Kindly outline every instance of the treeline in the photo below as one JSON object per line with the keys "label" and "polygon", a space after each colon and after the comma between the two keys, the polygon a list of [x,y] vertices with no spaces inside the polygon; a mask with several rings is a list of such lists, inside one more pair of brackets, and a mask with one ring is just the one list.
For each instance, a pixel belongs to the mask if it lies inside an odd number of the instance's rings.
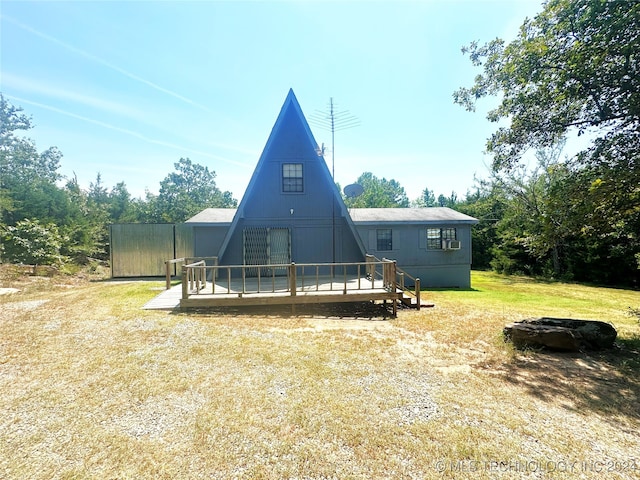
{"label": "treeline", "polygon": [[[436,196],[426,189],[420,204],[451,206],[480,220],[473,232],[474,266],[509,273],[519,273],[613,285],[640,286],[640,21],[640,2],[593,0],[549,0],[543,3],[543,11],[522,24],[515,39],[509,43],[497,38],[485,44],[474,42],[461,50],[480,71],[471,87],[458,89],[453,95],[454,102],[473,112],[478,100],[487,97],[498,98],[498,105],[487,113],[487,120],[499,125],[486,143],[486,152],[492,156],[491,175],[464,198]],[[385,206],[407,206],[409,201],[396,183],[382,179],[377,186],[377,193],[385,197]],[[576,155],[563,158],[562,150],[566,140],[580,137],[590,139],[585,149]],[[365,207],[370,192],[352,202]],[[373,180],[362,176],[363,183]]]}
{"label": "treeline", "polygon": [[[472,112],[482,97],[499,97],[498,105],[487,113],[487,120],[501,124],[487,141],[486,150],[492,157],[492,176],[469,205],[460,207],[482,220],[487,216],[497,219],[487,235],[490,239],[491,265],[499,271],[528,273],[617,285],[638,285],[640,270],[640,14],[640,2],[593,0],[547,0],[541,13],[523,23],[514,41],[508,43],[498,38],[482,45],[475,41],[462,50],[480,71],[470,88],[461,88],[454,93],[454,101]],[[579,137],[590,139],[589,145],[576,156],[560,159],[560,152],[565,139]],[[535,168],[527,168],[528,152],[537,152]],[[481,221],[480,231],[491,223]]]}
{"label": "treeline", "polygon": [[[494,172],[488,180],[476,181],[476,187],[460,199],[455,192],[446,196],[425,188],[420,198],[410,201],[401,185],[395,180],[380,179],[366,171],[356,182],[363,186],[364,193],[356,198],[345,198],[348,207],[372,208],[379,207],[449,207],[479,219],[472,231],[472,264],[475,269],[490,269],[507,274],[521,274],[560,280],[590,282],[600,284],[636,287],[640,285],[640,182],[630,188],[610,186],[624,181],[616,172],[572,167],[571,160],[561,158],[562,146],[561,142],[556,148],[538,150],[535,167],[531,169],[520,166],[508,172]],[[628,177],[634,175],[638,182],[638,172],[627,172],[622,175]]]}
{"label": "treeline", "polygon": [[[640,21],[640,2],[619,2],[599,0],[547,0],[540,15],[524,21],[515,40],[508,44],[498,38],[484,45],[474,42],[462,50],[480,71],[471,87],[457,89],[452,100],[472,112],[478,99],[489,96],[499,98],[499,104],[486,117],[500,125],[487,142],[486,149],[493,159],[490,176],[460,199],[453,193],[448,197],[425,188],[422,197],[411,202],[399,182],[378,177],[367,171],[356,180],[363,188],[362,196],[344,199],[349,207],[449,206],[480,220],[473,232],[473,266],[511,274],[516,273],[602,284],[640,286]],[[85,192],[75,178],[63,179],[58,172],[61,155],[54,147],[38,154],[34,144],[15,133],[30,129],[30,119],[0,96],[0,222],[3,259],[28,263],[50,263],[67,259],[77,262],[108,258],[107,224],[125,222],[181,222],[205,207],[234,207],[238,201],[216,187],[215,173],[184,158],[175,164],[176,170],[162,181],[158,195],[148,193],[144,199],[131,198],[123,182],[109,189],[103,185],[99,175]],[[563,158],[564,139],[586,134],[590,144],[578,155]]]}
{"label": "treeline", "polygon": [[[362,195],[344,200],[348,207],[422,207],[447,206],[477,218],[479,222],[473,229],[473,268],[490,269],[509,274],[521,274],[614,285],[638,286],[640,267],[640,202],[638,198],[639,182],[631,187],[632,177],[637,180],[638,172],[578,168],[561,155],[562,142],[554,148],[538,150],[535,169],[526,169],[522,166],[503,172],[494,171],[490,179],[481,181],[461,199],[454,192],[447,196],[425,188],[419,199],[410,200],[400,183],[365,172],[355,181],[363,187]],[[237,207],[237,202],[228,191],[223,192],[216,185],[214,172],[185,158],[180,159],[161,183],[158,195],[147,192],[145,198],[132,198],[123,181],[108,189],[98,173],[87,189],[80,188],[77,178],[63,178],[59,172],[61,153],[54,147],[39,153],[33,142],[18,134],[30,128],[30,119],[0,96],[0,219],[1,253],[3,261],[28,264],[86,264],[94,259],[103,261],[109,258],[108,225],[115,223],[180,223],[207,207]],[[611,188],[623,181],[628,188]]]}
{"label": "treeline", "polygon": [[0,93],[0,240],[0,257],[3,261],[28,264],[61,264],[67,262],[86,264],[92,259],[105,260],[109,258],[108,225],[115,223],[166,223],[181,222],[200,211],[204,205],[211,207],[235,207],[237,202],[228,191],[223,192],[217,189],[214,172],[183,157],[175,165],[175,170],[161,181],[158,195],[147,192],[144,199],[132,197],[123,181],[110,188],[104,185],[99,172],[87,190],[81,188],[76,177],[64,178],[59,172],[62,154],[55,146],[39,153],[33,141],[22,135],[31,128],[31,120],[19,107],[12,105]]}

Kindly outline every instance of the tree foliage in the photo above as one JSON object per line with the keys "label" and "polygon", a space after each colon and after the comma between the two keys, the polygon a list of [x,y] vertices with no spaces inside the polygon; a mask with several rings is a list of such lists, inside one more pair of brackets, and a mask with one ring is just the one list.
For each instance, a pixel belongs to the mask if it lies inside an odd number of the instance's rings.
{"label": "tree foliage", "polygon": [[233,199],[231,192],[221,192],[216,185],[215,179],[216,174],[208,169],[208,167],[193,163],[189,158],[182,158],[174,164],[176,171],[169,174],[161,183],[156,207],[159,215],[159,220],[167,222],[182,222],[199,212],[204,208],[233,208],[237,206],[237,201]]}
{"label": "tree foliage", "polygon": [[409,207],[409,200],[403,187],[395,180],[380,179],[370,172],[364,172],[355,182],[363,187],[363,194],[354,198],[346,198],[345,202],[348,208],[381,208],[404,207]]}
{"label": "tree foliage", "polygon": [[537,165],[532,171],[521,166],[515,167],[510,171],[503,173],[495,173],[492,179],[494,188],[505,201],[505,206],[497,226],[497,241],[494,247],[494,257],[492,264],[496,270],[508,273],[522,273],[557,277],[566,276],[565,248],[572,234],[568,219],[571,215],[567,203],[563,201],[565,189],[565,181],[569,174],[567,167],[560,161],[561,145],[554,149],[540,150],[536,153]]}
{"label": "tree foliage", "polygon": [[496,253],[496,246],[499,242],[498,235],[498,222],[503,218],[507,200],[492,182],[478,180],[474,192],[467,192],[465,199],[458,202],[454,207],[458,211],[476,218],[480,222],[472,227],[472,267],[478,269],[490,269]]}
{"label": "tree foliage", "polygon": [[[640,2],[597,0],[549,0],[540,14],[524,22],[516,39],[508,44],[499,38],[483,45],[475,42],[463,50],[482,71],[471,88],[462,88],[454,93],[454,101],[473,111],[478,98],[500,95],[499,105],[488,113],[489,121],[505,123],[487,140],[487,151],[493,154],[493,169],[497,186],[509,204],[498,224],[501,242],[496,248],[494,264],[506,270],[545,271],[571,278],[607,283],[636,283],[640,281],[638,258],[640,251],[640,101]],[[555,147],[565,138],[584,134],[592,141],[585,150],[549,170],[544,168],[530,172],[522,171],[523,157],[528,150],[541,151]]]}
{"label": "tree foliage", "polygon": [[413,206],[418,207],[432,207],[437,206],[436,197],[434,192],[427,187],[421,193],[420,197],[413,202]]}
{"label": "tree foliage", "polygon": [[41,153],[37,151],[34,143],[30,140],[19,136],[18,132],[31,128],[30,118],[23,114],[21,109],[13,106],[0,94],[0,221],[11,225],[28,217],[41,219],[47,222],[58,222],[66,206],[66,200],[63,195],[59,195],[56,181],[60,179],[58,171],[61,154],[54,146]]}
{"label": "tree foliage", "polygon": [[[524,22],[516,39],[508,44],[498,38],[484,45],[474,42],[462,51],[468,54],[474,65],[483,67],[483,73],[477,76],[472,87],[459,89],[454,95],[454,101],[473,111],[477,99],[490,95],[500,95],[502,99],[499,106],[489,112],[488,119],[493,122],[508,120],[509,126],[499,128],[488,141],[487,148],[494,156],[494,169],[507,169],[512,167],[529,147],[537,148],[552,147],[568,132],[575,131],[580,134],[588,131],[598,137],[597,144],[582,156],[582,160],[598,163],[603,158],[637,157],[637,141],[640,119],[640,2],[600,0],[549,0],[540,14]],[[621,139],[630,137],[635,138],[628,147]]]}
{"label": "tree foliage", "polygon": [[2,233],[2,258],[14,263],[33,265],[53,265],[61,263],[62,259],[60,252],[62,244],[62,237],[59,232],[57,226],[53,224],[43,225],[36,220],[25,219],[19,222],[14,226],[7,226]]}
{"label": "tree foliage", "polygon": [[[20,108],[12,105],[0,93],[0,231],[3,238],[6,260],[33,263],[63,260],[85,263],[92,258],[104,260],[109,259],[109,243],[108,226],[112,223],[182,221],[206,207],[234,207],[237,203],[228,192],[221,192],[215,185],[215,173],[187,159],[181,159],[176,165],[177,172],[168,175],[161,184],[160,195],[155,195],[148,192],[145,199],[133,199],[122,181],[110,189],[104,185],[100,172],[86,190],[81,188],[77,178],[63,178],[59,171],[62,154],[54,146],[39,154],[34,142],[19,135],[31,128],[31,121]],[[38,239],[46,241],[54,250],[48,251]]]}

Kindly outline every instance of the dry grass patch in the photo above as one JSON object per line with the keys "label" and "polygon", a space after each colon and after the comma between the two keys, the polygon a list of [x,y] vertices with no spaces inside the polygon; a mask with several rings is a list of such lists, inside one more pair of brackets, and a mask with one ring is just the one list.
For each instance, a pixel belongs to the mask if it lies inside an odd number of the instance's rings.
{"label": "dry grass patch", "polygon": [[[42,287],[0,297],[0,478],[310,478],[368,479],[373,478],[604,478],[594,462],[621,461],[606,478],[638,478],[628,463],[640,449],[637,363],[632,354],[639,328],[623,311],[638,302],[638,292],[596,289],[564,295],[566,288],[482,274],[474,276],[475,291],[429,292],[437,307],[420,311],[401,311],[397,320],[385,320],[367,308],[350,313],[343,309],[300,312],[299,318],[277,309],[176,314],[139,309],[156,294],[160,282],[78,282],[71,288],[56,287],[56,278]],[[503,324],[527,315],[568,316],[574,310],[577,316],[610,320],[624,333],[620,350],[598,354],[564,355],[513,351],[500,336]],[[562,462],[578,462],[569,473],[557,466]]]}

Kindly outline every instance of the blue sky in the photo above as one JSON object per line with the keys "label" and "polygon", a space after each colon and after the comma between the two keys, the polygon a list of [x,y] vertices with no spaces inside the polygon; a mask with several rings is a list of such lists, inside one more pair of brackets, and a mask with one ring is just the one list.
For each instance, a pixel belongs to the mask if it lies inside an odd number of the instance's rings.
{"label": "blue sky", "polygon": [[453,190],[461,196],[474,185],[474,176],[486,178],[490,158],[483,154],[486,139],[496,127],[485,119],[485,111],[496,104],[496,99],[483,100],[474,114],[453,103],[452,92],[461,86],[470,86],[477,71],[459,49],[474,40],[485,42],[497,37],[512,39],[525,18],[540,12],[542,3],[534,0],[318,1],[313,2],[131,1],[125,2],[53,1],[39,2],[3,0],[0,4],[0,90],[10,102],[32,116],[35,128],[28,132],[40,151],[55,145],[63,152],[61,174],[76,177],[86,188],[99,172],[108,189],[123,180],[133,196],[143,196],[146,189],[157,194],[160,182],[184,156],[217,172],[217,186],[241,198],[289,89],[293,88],[317,141],[328,146],[324,159],[331,162],[331,133],[309,119],[328,110],[329,98],[333,98],[337,111],[358,118],[359,126],[335,132],[335,179],[344,187],[364,172],[399,181],[411,199],[417,198],[425,187],[448,196]]}

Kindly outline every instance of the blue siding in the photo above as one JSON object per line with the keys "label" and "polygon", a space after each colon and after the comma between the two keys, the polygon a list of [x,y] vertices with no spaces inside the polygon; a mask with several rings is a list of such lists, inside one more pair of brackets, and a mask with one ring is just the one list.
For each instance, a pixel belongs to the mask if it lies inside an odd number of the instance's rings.
{"label": "blue siding", "polygon": [[[237,224],[237,228],[232,232],[230,240],[221,263],[225,265],[239,265],[243,263],[243,228],[253,227],[289,228],[291,232],[291,261],[298,263],[328,263],[332,261],[333,252],[332,235],[333,226],[330,218],[320,221],[316,219],[282,219],[270,218],[268,219],[243,219]],[[344,218],[336,218],[336,262],[358,262],[364,260],[356,241],[352,237]]]}
{"label": "blue siding", "polygon": [[[451,287],[468,288],[470,284],[471,240],[471,216],[460,223],[446,223],[446,219],[412,223],[402,220],[353,223],[331,176],[324,158],[316,153],[317,144],[291,90],[278,117],[243,198],[230,227],[196,230],[196,255],[211,256],[217,247],[221,265],[243,265],[243,231],[248,228],[287,228],[290,233],[291,262],[300,263],[362,262],[366,253],[397,260],[397,265],[413,277],[420,278],[424,287]],[[461,250],[427,250],[426,229],[455,227]],[[301,192],[283,192],[282,164],[302,164],[303,187]],[[376,232],[379,228],[392,229],[392,250],[377,251]],[[259,244],[268,242],[267,237],[252,237],[251,248],[261,252]],[[297,187],[298,183],[294,180],[286,185]],[[228,230],[223,240],[221,234],[223,230]]]}
{"label": "blue siding", "polygon": [[[334,260],[333,232],[335,231],[335,262],[364,261],[364,256],[357,239],[346,209],[323,157],[318,155],[316,143],[294,95],[290,92],[280,113],[239,207],[220,262],[227,265],[243,263],[243,230],[250,227],[287,228],[291,231],[291,261],[298,263],[328,263]],[[287,163],[302,164],[303,178],[303,192],[283,192],[282,166]]]}
{"label": "blue siding", "polygon": [[[288,218],[292,208],[297,219],[311,218],[316,219],[331,218],[331,203],[335,196],[335,187],[326,172],[327,168],[323,158],[318,156],[315,150],[315,146],[310,140],[294,109],[289,108],[279,123],[275,138],[270,141],[256,172],[257,180],[245,194],[243,209],[243,217],[255,219],[262,218],[270,220],[276,218]],[[303,168],[304,193],[283,193],[282,188],[282,167],[283,163],[301,163]]]}
{"label": "blue siding", "polygon": [[[367,252],[380,258],[384,257],[395,260],[400,268],[415,278],[420,278],[422,287],[446,287],[469,288],[470,284],[471,242],[471,226],[462,224],[428,224],[420,225],[412,224],[408,225],[398,224],[362,225],[355,224],[358,232],[364,241]],[[426,248],[426,228],[456,228],[457,239],[461,242],[461,250],[431,250]],[[393,233],[393,250],[380,251],[376,250],[376,230],[380,228],[391,228]]]}
{"label": "blue siding", "polygon": [[193,228],[194,256],[203,257],[217,256],[225,236],[228,230],[228,226],[198,226]]}

